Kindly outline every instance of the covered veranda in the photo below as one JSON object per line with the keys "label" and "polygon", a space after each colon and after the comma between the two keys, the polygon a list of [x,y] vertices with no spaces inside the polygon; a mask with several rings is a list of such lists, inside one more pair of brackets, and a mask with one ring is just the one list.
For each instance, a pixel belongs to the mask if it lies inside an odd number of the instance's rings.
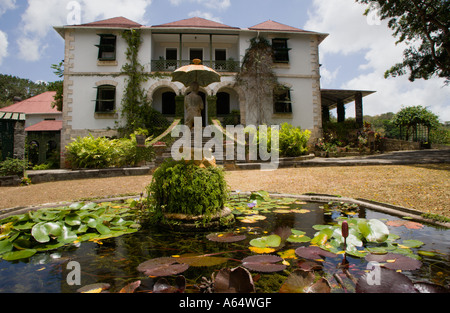
{"label": "covered veranda", "polygon": [[344,122],[346,119],[346,112],[345,105],[354,102],[355,106],[356,121],[358,125],[362,128],[364,124],[363,115],[363,98],[375,93],[375,91],[351,90],[323,89],[321,90],[322,110],[322,120],[324,124],[330,121],[330,110],[337,108],[337,118],[338,122]]}

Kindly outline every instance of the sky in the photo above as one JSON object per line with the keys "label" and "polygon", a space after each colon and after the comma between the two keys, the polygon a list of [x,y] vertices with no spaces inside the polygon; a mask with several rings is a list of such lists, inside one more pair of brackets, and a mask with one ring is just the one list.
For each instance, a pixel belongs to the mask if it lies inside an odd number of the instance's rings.
{"label": "sky", "polygon": [[[427,81],[419,80],[410,83],[407,75],[401,77],[385,79],[384,72],[395,64],[401,62],[405,46],[395,44],[396,40],[387,26],[387,22],[379,20],[375,15],[363,16],[367,6],[355,3],[355,0],[76,0],[0,0],[0,73],[26,78],[36,81],[53,81],[58,80],[50,67],[64,59],[64,41],[52,27],[72,24],[76,22],[86,23],[118,16],[123,16],[145,25],[157,25],[197,16],[220,22],[235,27],[247,28],[270,19],[285,24],[307,30],[330,34],[320,46],[321,84],[322,89],[352,89],[377,91],[364,99],[364,115],[376,115],[389,112],[397,112],[404,106],[423,105],[440,117],[441,121],[450,121],[450,86],[444,87],[444,79],[434,78]],[[354,105],[350,103],[347,107],[347,117],[354,117]]]}

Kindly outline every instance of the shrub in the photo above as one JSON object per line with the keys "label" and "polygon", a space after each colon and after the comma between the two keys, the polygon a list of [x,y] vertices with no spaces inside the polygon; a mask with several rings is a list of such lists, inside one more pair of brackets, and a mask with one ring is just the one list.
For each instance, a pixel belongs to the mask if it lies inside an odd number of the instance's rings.
{"label": "shrub", "polygon": [[27,166],[27,162],[25,160],[21,160],[17,159],[8,158],[4,161],[0,163],[0,176],[11,176],[16,175],[22,177]]}
{"label": "shrub", "polygon": [[223,209],[229,194],[223,170],[219,168],[201,168],[193,164],[193,162],[166,160],[154,173],[152,182],[147,188],[149,196],[148,201],[155,205],[156,212],[160,214],[168,213],[183,214],[197,216],[211,216],[219,212]]}
{"label": "shrub", "polygon": [[95,138],[91,135],[83,138],[79,137],[73,142],[66,147],[67,151],[67,159],[73,168],[88,168],[99,169],[113,167],[133,166],[141,160],[150,160],[152,156],[150,148],[144,148],[145,151],[140,151],[143,149],[138,149],[135,136],[133,134],[130,139],[124,138],[111,140],[105,137]]}
{"label": "shrub", "polygon": [[311,132],[308,130],[302,130],[301,128],[297,128],[287,123],[283,123],[281,127],[279,134],[280,143],[279,146],[281,155],[287,157],[295,157],[305,155],[308,151],[307,145],[311,135]]}

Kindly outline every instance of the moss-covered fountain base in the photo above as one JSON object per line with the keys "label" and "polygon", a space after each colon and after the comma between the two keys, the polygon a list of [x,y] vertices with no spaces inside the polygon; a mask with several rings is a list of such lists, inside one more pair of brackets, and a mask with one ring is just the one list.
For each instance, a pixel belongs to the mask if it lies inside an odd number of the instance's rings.
{"label": "moss-covered fountain base", "polygon": [[187,230],[210,229],[215,229],[232,225],[235,221],[231,209],[224,207],[230,193],[229,192],[224,176],[223,170],[215,166],[214,160],[208,160],[204,159],[203,161],[180,161],[168,160],[164,163],[155,171],[152,183],[147,187],[148,195],[148,204],[150,209],[154,211],[154,219],[158,224],[183,231]]}

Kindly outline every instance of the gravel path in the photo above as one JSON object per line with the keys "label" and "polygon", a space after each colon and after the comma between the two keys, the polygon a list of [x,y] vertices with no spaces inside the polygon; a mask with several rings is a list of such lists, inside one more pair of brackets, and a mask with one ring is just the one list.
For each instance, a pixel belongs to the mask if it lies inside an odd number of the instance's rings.
{"label": "gravel path", "polygon": [[[251,191],[262,190],[273,192],[297,194],[309,193],[317,193],[337,195],[378,201],[438,214],[450,217],[450,164],[438,164],[434,165],[398,166],[319,167],[280,169],[274,172],[246,171],[227,172],[226,177],[231,190]],[[9,208],[79,200],[124,195],[137,195],[144,191],[146,186],[151,182],[152,176],[139,176],[133,177],[108,178],[45,183],[22,187],[0,187],[0,208]]]}

